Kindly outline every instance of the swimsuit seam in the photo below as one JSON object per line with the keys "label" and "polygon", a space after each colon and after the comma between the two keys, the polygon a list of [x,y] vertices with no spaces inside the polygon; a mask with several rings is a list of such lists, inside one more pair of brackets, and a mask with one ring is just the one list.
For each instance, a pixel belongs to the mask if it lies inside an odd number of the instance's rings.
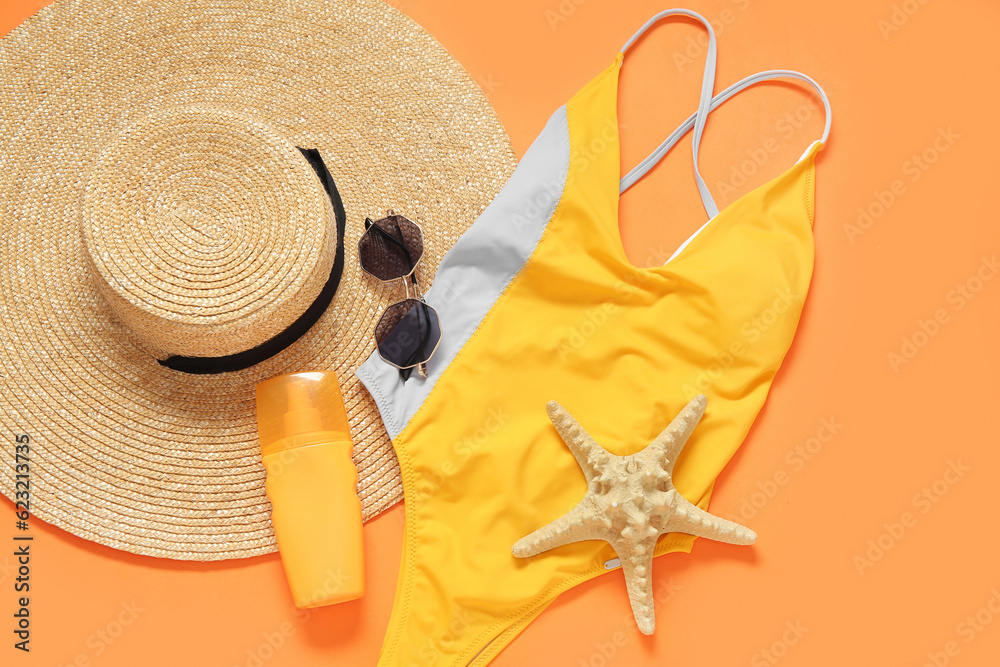
{"label": "swimsuit seam", "polygon": [[[458,657],[459,661],[469,659],[470,653],[485,638],[496,637],[495,631],[507,625],[512,619],[521,616],[537,604],[546,594],[535,598],[517,611],[490,626],[475,639]],[[570,117],[570,107],[571,103],[567,103],[567,133],[569,152],[569,159],[567,165],[566,175],[567,181],[574,161],[574,133]],[[552,225],[557,216],[565,194],[565,184],[557,204],[535,248],[535,252],[545,239],[546,234],[550,232]],[[581,93],[603,80],[611,70],[607,71],[582,89]],[[576,581],[580,576],[597,570],[598,565],[592,570],[588,570],[584,573],[573,577],[568,581]],[[500,298],[495,305],[499,304],[501,299],[506,295],[506,289]],[[474,653],[470,661],[476,660]]]}
{"label": "swimsuit seam", "polygon": [[[569,108],[572,101],[582,93],[598,85],[614,71],[620,64],[620,60],[616,57],[615,63],[596,78],[587,84],[564,105],[567,114],[566,129],[568,158],[565,167],[562,171],[562,187],[559,198],[548,212],[545,227],[534,247],[524,260],[511,275],[498,294],[497,298],[454,356],[435,381],[434,385],[417,407],[413,410],[413,414],[401,428],[397,428],[397,434],[401,436],[407,431],[448,370],[452,368],[465,350],[467,345],[475,336],[493,311],[505,297],[510,286],[519,275],[544,239],[551,225],[552,220],[556,215],[563,201],[573,160],[573,138],[569,120]],[[390,413],[394,428],[398,426],[394,414]],[[392,405],[387,400],[386,405]]]}
{"label": "swimsuit seam", "polygon": [[[557,586],[537,596],[523,606],[500,621],[495,623],[477,637],[470,646],[474,648],[484,637],[499,637],[509,623],[526,614],[550,597],[554,599],[577,583],[598,576],[607,570],[602,564],[597,565],[562,582]],[[680,537],[668,538],[665,544],[669,547],[684,546]],[[465,659],[472,650],[471,647],[458,656],[459,660]],[[482,657],[486,657],[497,654],[486,650]],[[490,647],[487,645],[481,652]],[[659,554],[664,556],[667,552]]]}
{"label": "swimsuit seam", "polygon": [[[398,437],[400,433],[396,420],[396,416],[392,409],[392,403],[383,393],[381,387],[373,376],[362,365],[355,370],[355,374],[361,379],[365,381],[366,386],[372,394],[383,422],[387,421],[385,414],[388,414],[388,419],[389,423],[385,425],[388,432],[390,425]],[[392,437],[391,431],[389,436]],[[387,409],[383,410],[383,406]]]}
{"label": "swimsuit seam", "polygon": [[436,380],[434,386],[416,409],[404,428],[400,436],[410,429],[416,417],[445,377],[449,372],[456,367],[459,360],[466,352],[470,343],[476,336],[490,317],[508,295],[511,285],[517,280],[548,234],[552,221],[556,216],[563,202],[572,159],[572,138],[570,132],[568,118],[568,104],[567,109],[567,147],[569,154],[565,169],[561,170],[561,178],[563,185],[559,198],[552,206],[546,217],[547,221],[543,230],[533,248],[504,284],[496,299],[453,357],[451,361]]}
{"label": "swimsuit seam", "polygon": [[812,227],[815,221],[814,214],[815,193],[814,192],[814,173],[815,167],[814,158],[815,152],[809,159],[809,165],[806,174],[806,185],[804,193],[805,204],[810,225]]}
{"label": "swimsuit seam", "polygon": [[[573,147],[568,118],[568,104],[567,109],[566,134],[567,158],[565,168],[561,169],[562,189],[559,197],[546,217],[547,222],[535,245],[519,267],[512,273],[510,278],[504,285],[497,298],[436,381],[434,386],[416,409],[404,428],[399,433],[393,445],[399,459],[404,486],[404,504],[411,502],[406,497],[407,480],[413,472],[409,469],[410,463],[403,446],[415,421],[416,417],[450,371],[455,369],[470,343],[486,322],[508,295],[511,286],[520,276],[551,228],[551,223],[563,203],[573,156]],[[411,566],[416,561],[417,537],[415,505],[410,505],[414,510],[412,523],[413,527],[408,536],[404,529],[404,539],[409,538],[410,543],[406,549],[410,557]],[[404,579],[401,618],[405,619],[410,606],[410,599],[414,582],[409,573],[404,573]],[[400,629],[387,648],[385,658],[391,658],[396,652],[402,633]],[[405,457],[407,468],[402,464]]]}
{"label": "swimsuit seam", "polygon": [[[411,500],[406,500],[406,493],[408,485],[413,490],[412,475],[412,464],[405,449],[402,437],[398,437],[393,443],[393,448],[399,461],[404,490],[404,554],[408,556],[411,566],[414,562],[417,548],[418,524],[416,518],[417,502],[415,497]],[[406,582],[403,587],[401,617],[405,623],[409,609],[412,590],[412,578],[404,573]],[[384,658],[390,659],[396,651],[403,634],[401,628],[386,649],[385,655],[380,655],[379,662]],[[401,566],[401,572],[405,566],[405,561]]]}
{"label": "swimsuit seam", "polygon": [[616,56],[615,62],[602,73],[583,87],[571,98],[570,103],[574,99],[598,85],[615,70],[620,67],[619,57]]}

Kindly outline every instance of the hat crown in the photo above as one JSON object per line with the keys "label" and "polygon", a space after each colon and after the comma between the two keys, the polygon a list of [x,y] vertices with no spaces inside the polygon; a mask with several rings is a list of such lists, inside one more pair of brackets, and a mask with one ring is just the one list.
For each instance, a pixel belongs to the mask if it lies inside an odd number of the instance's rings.
{"label": "hat crown", "polygon": [[315,300],[328,279],[336,255],[337,239],[332,207],[320,181],[294,143],[257,118],[232,110],[201,105],[166,108],[123,129],[101,150],[88,177],[82,212],[83,238],[93,280],[117,319],[158,358],[173,356],[215,357],[238,353],[260,345],[289,327]]}

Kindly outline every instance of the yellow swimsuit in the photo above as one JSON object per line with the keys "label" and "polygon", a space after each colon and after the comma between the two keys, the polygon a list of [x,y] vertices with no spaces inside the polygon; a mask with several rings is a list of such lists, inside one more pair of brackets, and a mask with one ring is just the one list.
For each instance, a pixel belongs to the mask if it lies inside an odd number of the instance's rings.
{"label": "yellow swimsuit", "polygon": [[[566,407],[595,439],[615,454],[634,453],[651,441],[695,394],[705,393],[709,407],[674,468],[674,485],[684,497],[706,509],[716,477],[740,445],[760,409],[796,329],[813,268],[814,157],[829,132],[829,104],[817,86],[828,112],[825,134],[789,170],[719,212],[697,170],[697,149],[707,113],[744,87],[765,79],[792,77],[816,85],[806,76],[786,71],[765,72],[738,83],[713,99],[715,40],[706,21],[692,12],[673,10],[654,17],[623,48],[613,63],[552,116],[503,190],[442,261],[426,300],[441,314],[442,344],[428,366],[428,377],[406,380],[375,354],[356,371],[377,402],[402,468],[406,509],[405,542],[395,604],[378,665],[485,665],[561,592],[617,566],[613,550],[605,542],[581,541],[522,561],[511,556],[513,543],[573,508],[587,492],[583,473],[547,418],[545,403],[554,399]],[[663,16],[680,13],[700,19],[710,31],[710,50],[700,109],[632,173],[620,179],[617,109],[618,75],[625,53],[638,35]],[[662,266],[638,269],[627,260],[619,237],[618,197],[693,127],[696,176],[710,220]],[[672,533],[661,538],[655,554],[690,550],[694,537]]]}

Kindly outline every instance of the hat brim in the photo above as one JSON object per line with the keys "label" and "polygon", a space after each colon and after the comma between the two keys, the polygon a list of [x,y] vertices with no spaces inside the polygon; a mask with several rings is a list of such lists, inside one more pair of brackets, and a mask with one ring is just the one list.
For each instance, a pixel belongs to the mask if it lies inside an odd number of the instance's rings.
{"label": "hat brim", "polygon": [[[218,0],[199,2],[101,0],[87,3],[56,1],[0,41],[0,76],[6,96],[0,112],[0,237],[0,317],[4,325],[0,348],[0,449],[0,490],[13,499],[16,489],[16,438],[30,437],[31,513],[82,537],[129,552],[176,559],[211,560],[252,556],[275,551],[256,431],[254,393],[257,382],[281,373],[330,368],[339,374],[350,421],[364,517],[369,519],[402,498],[399,468],[373,401],[352,372],[375,348],[371,333],[384,308],[399,297],[395,288],[365,278],[355,253],[365,217],[392,208],[422,222],[427,249],[420,270],[429,278],[443,255],[506,183],[516,161],[506,134],[478,86],[432,37],[402,14],[378,1],[303,0],[280,8],[263,0]],[[347,212],[346,265],[336,297],[320,321],[292,346],[267,361],[234,374],[191,375],[164,368],[137,343],[100,298],[85,267],[79,216],[86,171],[100,150],[123,127],[164,106],[199,103],[226,105],[260,117],[299,145],[319,148],[335,178]]]}

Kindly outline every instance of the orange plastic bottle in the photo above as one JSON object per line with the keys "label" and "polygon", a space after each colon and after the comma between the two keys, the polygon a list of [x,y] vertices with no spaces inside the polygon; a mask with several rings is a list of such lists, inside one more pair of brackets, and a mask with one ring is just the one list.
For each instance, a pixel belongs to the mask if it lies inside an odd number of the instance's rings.
{"label": "orange plastic bottle", "polygon": [[279,376],[260,383],[257,388],[258,421],[262,458],[267,472],[266,491],[272,505],[271,518],[284,568],[296,606],[300,608],[311,608],[359,598],[364,594],[364,574],[361,506],[356,492],[357,471],[351,458],[352,445],[345,408],[336,374],[324,370]]}

